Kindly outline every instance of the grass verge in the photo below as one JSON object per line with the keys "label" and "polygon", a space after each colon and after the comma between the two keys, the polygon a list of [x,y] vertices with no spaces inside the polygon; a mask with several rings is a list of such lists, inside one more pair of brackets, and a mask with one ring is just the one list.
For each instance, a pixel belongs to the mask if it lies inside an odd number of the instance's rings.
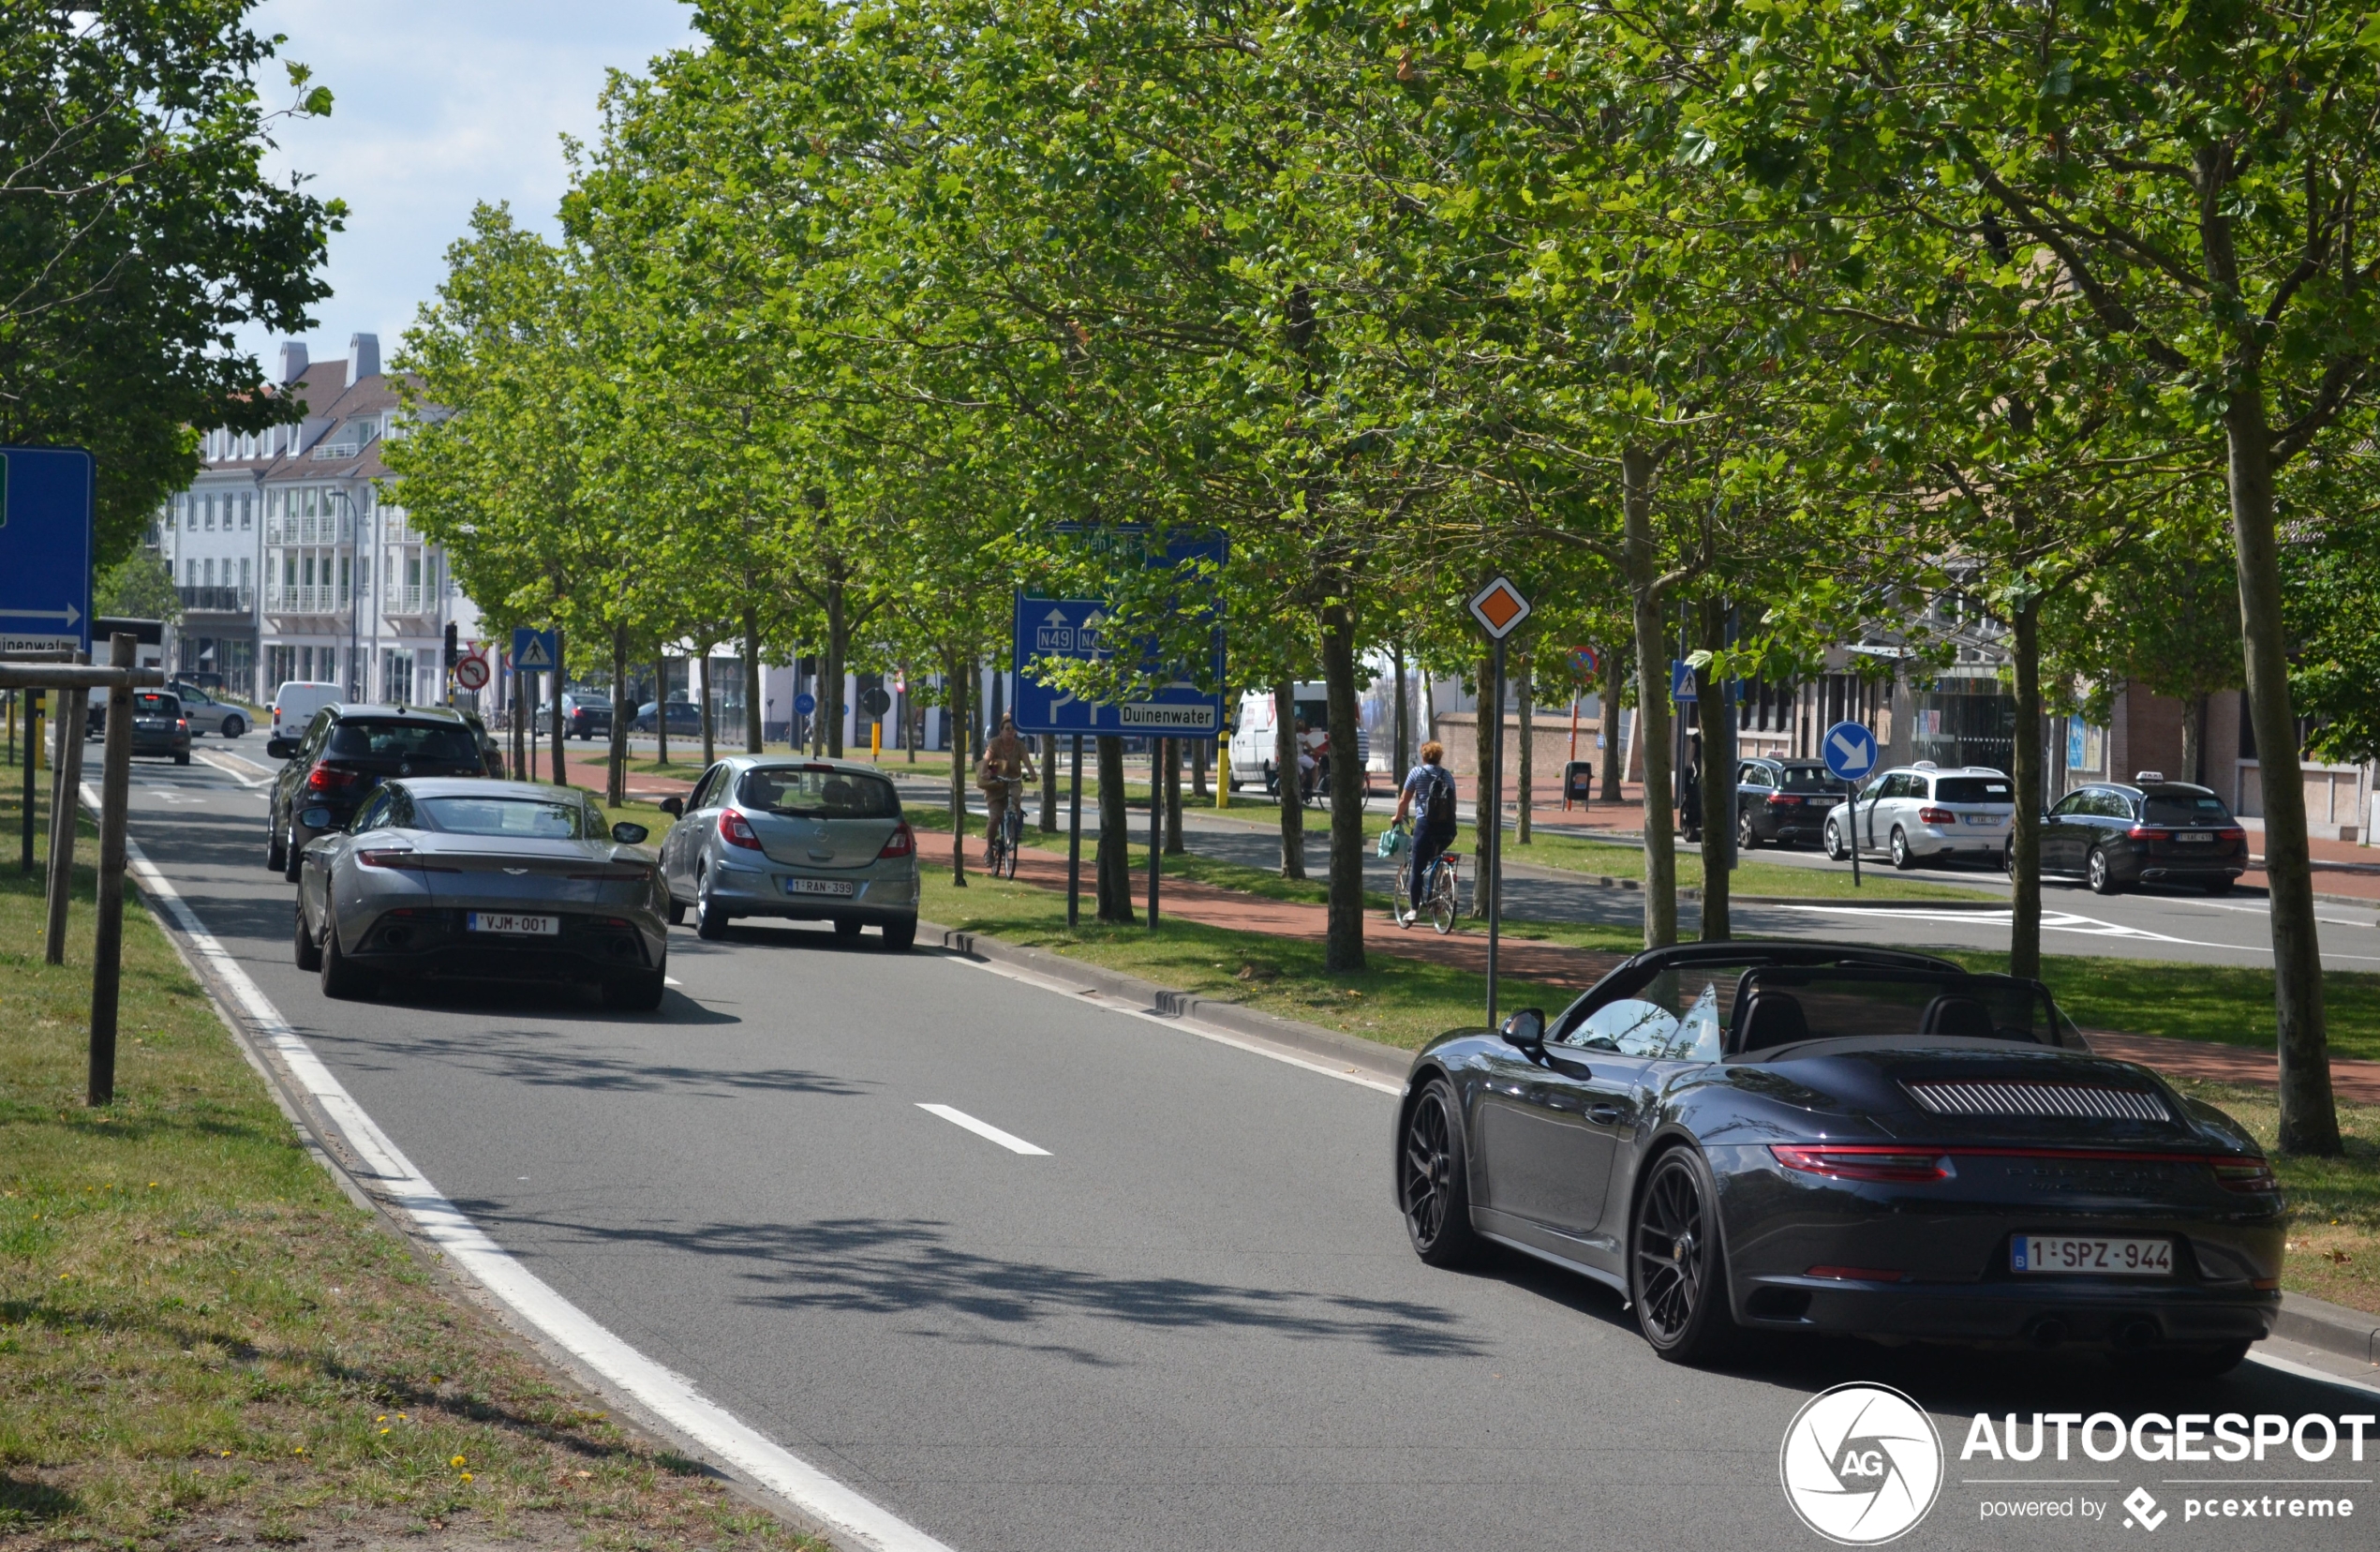
{"label": "grass verge", "polygon": [[[136,903],[126,909],[117,1104],[101,1112],[84,1108],[92,873],[83,869],[66,966],[39,961],[39,875],[21,875],[12,857],[0,875],[0,1537],[22,1546],[93,1542],[139,1548],[323,1538],[380,1544],[424,1532],[530,1546],[809,1546],[686,1461],[649,1449],[545,1372],[534,1357],[347,1200],[310,1157],[160,932]],[[0,803],[0,827],[14,827],[18,811]]]}
{"label": "grass verge", "polygon": [[[2289,1200],[2291,1222],[2283,1282],[2287,1289],[2380,1315],[2380,1107],[2342,1102],[2337,1109],[2346,1151],[2337,1159],[2271,1156]],[[2247,1127],[2269,1151],[2277,1148],[2278,1112],[2274,1091],[2257,1087],[2175,1079],[2177,1087],[2222,1109]]]}
{"label": "grass verge", "polygon": [[[2043,977],[2065,1012],[2084,1028],[2164,1036],[2273,1051],[2277,1040],[2273,974],[2269,969],[2120,958],[2045,955]],[[2326,971],[2324,992],[2329,1051],[2334,1057],[2380,1059],[2380,974]],[[1977,971],[2005,971],[2008,958],[2003,952],[1953,949],[1935,950]]]}

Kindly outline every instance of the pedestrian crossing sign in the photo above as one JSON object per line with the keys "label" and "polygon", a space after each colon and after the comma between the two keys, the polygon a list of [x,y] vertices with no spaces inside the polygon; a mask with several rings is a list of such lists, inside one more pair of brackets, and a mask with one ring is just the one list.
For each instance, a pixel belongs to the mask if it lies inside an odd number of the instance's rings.
{"label": "pedestrian crossing sign", "polygon": [[513,669],[522,672],[549,672],[555,669],[558,656],[558,645],[556,633],[549,631],[542,632],[528,628],[516,628],[513,633],[512,654]]}

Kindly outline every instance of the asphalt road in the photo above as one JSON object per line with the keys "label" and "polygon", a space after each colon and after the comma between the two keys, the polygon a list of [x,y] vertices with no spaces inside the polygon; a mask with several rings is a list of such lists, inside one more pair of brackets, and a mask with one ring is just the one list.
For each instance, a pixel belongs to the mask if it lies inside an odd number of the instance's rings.
{"label": "asphalt road", "polygon": [[[2126,1382],[2097,1363],[1792,1343],[1730,1371],[1685,1370],[1653,1359],[1614,1294],[1519,1260],[1464,1276],[1429,1271],[1411,1255],[1388,1193],[1389,1095],[926,951],[895,958],[809,927],[751,927],[714,946],[674,934],[671,993],[660,1013],[620,1017],[550,992],[420,994],[331,1004],[290,963],[290,888],[262,868],[262,795],[209,768],[142,764],[134,776],[134,837],[274,1003],[435,1185],[567,1299],[785,1445],[962,1552],[1134,1552],[1138,1549],[1818,1548],[1786,1507],[1777,1477],[1782,1430],[1809,1395],[1849,1379],[1897,1384],[1927,1406],[1950,1455],[1941,1500],[1904,1546],[2001,1548],[2016,1534],[1982,1506],[2014,1499],[2096,1503],[2105,1518],[2029,1522],[2026,1545],[2085,1545],[2124,1534],[2120,1499],[2139,1485],[2162,1500],[2166,1540],[2239,1539],[2181,1519],[2176,1476],[2315,1480],[2357,1500],[2357,1520],[2265,1523],[2255,1546],[2368,1546],[2380,1437],[2358,1464],[2273,1459],[2219,1470],[2120,1461],[2014,1466],[1958,1458],[1973,1412],[2380,1412],[2380,1396],[2255,1365],[2204,1385]],[[1046,1152],[1023,1155],[921,1106],[940,1104]]]}

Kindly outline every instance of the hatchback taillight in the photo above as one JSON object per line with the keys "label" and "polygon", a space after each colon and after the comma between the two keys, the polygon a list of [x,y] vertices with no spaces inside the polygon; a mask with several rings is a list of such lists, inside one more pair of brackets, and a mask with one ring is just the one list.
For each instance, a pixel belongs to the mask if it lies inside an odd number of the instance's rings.
{"label": "hatchback taillight", "polygon": [[748,820],[740,812],[731,809],[721,810],[719,825],[720,836],[729,844],[747,849],[761,849],[761,844]]}
{"label": "hatchback taillight", "polygon": [[909,857],[915,854],[914,834],[904,819],[896,822],[896,828],[880,851],[878,859],[892,859]]}
{"label": "hatchback taillight", "polygon": [[1935,807],[1927,807],[1920,809],[1918,816],[1921,822],[1929,825],[1952,825],[1957,823],[1957,816],[1951,811]]}

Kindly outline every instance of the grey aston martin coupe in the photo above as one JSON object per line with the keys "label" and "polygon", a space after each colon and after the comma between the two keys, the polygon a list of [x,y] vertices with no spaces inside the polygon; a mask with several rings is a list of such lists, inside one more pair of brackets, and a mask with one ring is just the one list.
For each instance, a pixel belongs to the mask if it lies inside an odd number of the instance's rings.
{"label": "grey aston martin coupe", "polygon": [[664,989],[667,903],[651,855],[637,848],[648,832],[632,823],[606,827],[599,810],[580,793],[552,786],[464,777],[386,781],[344,828],[320,836],[304,847],[294,926],[294,958],[300,969],[319,970],[326,996],[360,996],[382,977],[598,984],[607,1007],[646,1011],[660,1006]]}

